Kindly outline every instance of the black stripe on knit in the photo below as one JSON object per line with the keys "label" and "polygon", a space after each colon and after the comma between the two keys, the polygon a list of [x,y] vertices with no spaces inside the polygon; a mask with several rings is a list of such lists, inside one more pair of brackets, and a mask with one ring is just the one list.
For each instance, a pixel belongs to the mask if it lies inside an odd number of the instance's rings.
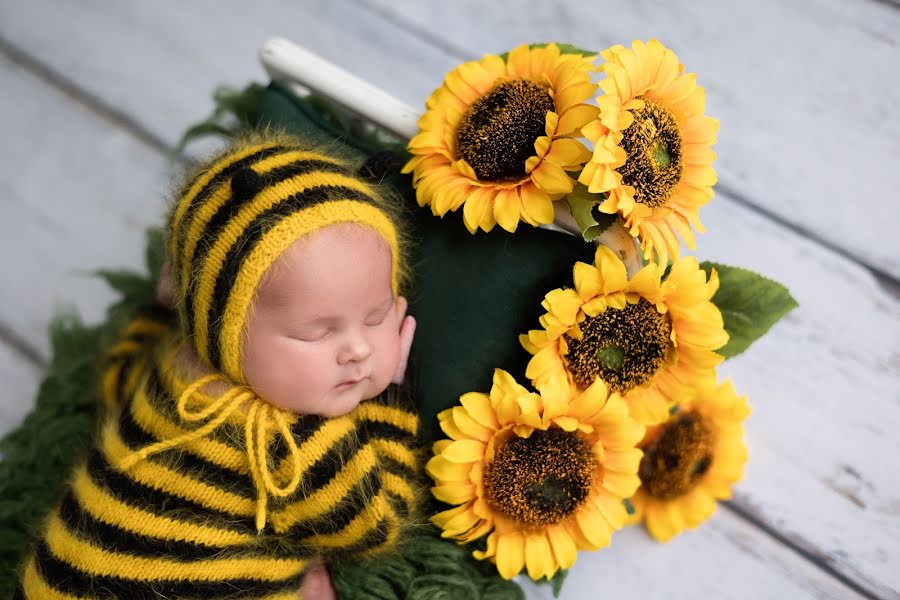
{"label": "black stripe on knit", "polygon": [[[195,214],[204,204],[213,191],[226,180],[239,170],[250,166],[254,163],[280,152],[287,151],[283,146],[272,146],[261,150],[233,162],[221,170],[214,176],[210,180],[194,197],[184,213],[176,235],[177,249],[175,260],[179,260],[185,242],[185,238],[189,225],[193,220]],[[172,267],[176,269],[176,276],[181,272],[182,264],[176,264]],[[193,182],[185,189],[185,193],[192,187]],[[169,223],[169,231],[172,231],[173,223]],[[173,210],[172,217],[175,214]]]}
{"label": "black stripe on knit", "polygon": [[215,523],[217,527],[238,533],[256,535],[256,530],[251,518],[242,518],[229,513],[223,512],[137,482],[108,464],[100,451],[95,449],[89,455],[87,466],[88,473],[93,483],[113,498],[130,506],[157,516],[200,524]]}
{"label": "black stripe on knit", "polygon": [[[255,501],[256,493],[248,475],[244,475],[206,460],[180,447],[176,447],[151,456],[146,459],[165,466],[183,475],[245,498]],[[130,409],[123,410],[119,422],[119,431],[121,439],[131,451],[137,451],[158,441],[157,437],[145,430],[135,421]]]}
{"label": "black stripe on knit", "polygon": [[[322,488],[330,482],[344,466],[348,464],[363,447],[358,438],[356,430],[352,430],[334,443],[316,462],[303,473],[298,489],[303,490],[314,490]],[[302,445],[299,449],[301,456],[306,452]]]}
{"label": "black stripe on knit", "polygon": [[126,387],[132,369],[137,368],[143,362],[137,360],[136,356],[131,356],[128,360],[123,360],[120,366],[117,375],[116,388],[116,400],[118,405],[122,406],[126,403],[126,399],[130,398],[129,391]]}
{"label": "black stripe on knit", "polygon": [[[248,555],[249,549],[242,547],[230,547],[210,546],[180,540],[159,538],[145,535],[97,520],[82,506],[70,491],[64,496],[59,509],[59,515],[67,530],[72,534],[90,541],[104,550],[124,554],[146,558],[163,558],[171,560],[192,561]],[[177,529],[173,529],[172,534],[178,534]]]}
{"label": "black stripe on knit", "polygon": [[[375,471],[369,471],[348,492],[345,496],[336,503],[329,512],[321,516],[296,523],[289,527],[285,535],[291,540],[299,540],[319,534],[335,534],[346,528],[364,510],[380,492],[382,488],[381,480]],[[306,501],[301,499],[300,503]]]}
{"label": "black stripe on knit", "polygon": [[407,431],[397,426],[387,422],[375,420],[363,419],[360,423],[359,427],[360,431],[360,437],[363,443],[369,440],[378,439],[405,442],[413,439],[412,435]]}
{"label": "black stripe on knit", "polygon": [[207,350],[211,365],[220,370],[220,342],[221,326],[231,287],[237,277],[244,260],[252,251],[265,234],[285,218],[301,210],[330,201],[353,200],[374,204],[373,198],[349,187],[324,185],[310,188],[287,197],[259,215],[253,220],[229,250],[221,270],[217,275],[211,304],[208,308],[207,337],[209,346]]}
{"label": "black stripe on knit", "polygon": [[409,483],[412,484],[421,478],[420,474],[406,465],[395,460],[387,456],[379,456],[382,466],[387,472],[397,475]]}
{"label": "black stripe on knit", "polygon": [[399,495],[389,491],[386,491],[386,496],[392,508],[397,515],[404,519],[410,516],[411,508],[406,499]]}
{"label": "black stripe on knit", "polygon": [[263,595],[299,589],[300,575],[274,581],[269,581],[252,578],[229,579],[213,581],[196,580],[192,581],[163,580],[141,581],[109,576],[98,576],[87,573],[57,558],[44,542],[39,542],[34,551],[40,575],[48,585],[62,593],[91,598],[139,600],[158,600],[162,598],[203,598],[225,600],[235,600],[257,598]]}
{"label": "black stripe on knit", "polygon": [[[247,203],[247,198],[236,197],[232,194],[219,208],[209,221],[196,245],[192,258],[192,273],[202,272],[200,268],[207,255],[209,250],[215,243],[224,228]],[[303,160],[284,165],[262,175],[263,190],[293,177],[313,172],[320,172],[353,176],[350,172],[339,164],[318,160]],[[199,276],[191,279],[189,291],[185,298],[185,312],[189,331],[193,331],[194,324],[193,303],[199,281]]]}
{"label": "black stripe on knit", "polygon": [[374,549],[384,544],[388,538],[388,533],[391,528],[391,521],[386,517],[378,521],[368,533],[356,543],[350,546],[336,549],[328,555],[335,557],[350,556],[366,551]]}
{"label": "black stripe on knit", "polygon": [[[298,415],[298,419],[290,428],[293,438],[298,447],[310,439],[328,420],[320,416],[312,415]],[[269,451],[272,464],[276,466],[276,470],[282,469],[282,462],[289,458],[289,446],[281,435],[275,437]]]}

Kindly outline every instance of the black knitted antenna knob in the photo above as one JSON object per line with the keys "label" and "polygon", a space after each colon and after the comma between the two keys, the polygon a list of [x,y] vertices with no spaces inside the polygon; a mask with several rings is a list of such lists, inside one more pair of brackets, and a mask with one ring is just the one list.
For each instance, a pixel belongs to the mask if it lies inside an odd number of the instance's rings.
{"label": "black knitted antenna knob", "polygon": [[234,173],[231,179],[231,188],[233,197],[239,200],[243,200],[253,197],[265,186],[262,177],[252,169],[248,168],[243,168]]}

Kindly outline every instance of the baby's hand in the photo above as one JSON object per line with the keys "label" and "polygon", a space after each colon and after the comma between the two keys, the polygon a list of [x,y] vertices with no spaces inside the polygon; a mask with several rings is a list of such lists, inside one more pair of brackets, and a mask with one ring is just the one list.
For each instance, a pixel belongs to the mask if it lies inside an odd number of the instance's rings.
{"label": "baby's hand", "polygon": [[396,309],[398,312],[400,324],[399,334],[400,340],[400,354],[397,369],[392,379],[392,383],[399,384],[403,383],[405,376],[408,358],[416,327],[416,323],[415,318],[406,314],[408,304],[406,299],[402,296],[397,298]]}

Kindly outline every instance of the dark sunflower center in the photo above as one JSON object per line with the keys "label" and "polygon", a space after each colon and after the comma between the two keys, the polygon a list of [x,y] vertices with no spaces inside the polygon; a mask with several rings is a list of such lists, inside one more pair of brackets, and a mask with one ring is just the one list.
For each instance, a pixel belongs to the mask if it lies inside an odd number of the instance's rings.
{"label": "dark sunflower center", "polygon": [[661,499],[670,499],[682,496],[691,490],[712,465],[714,437],[713,432],[700,415],[694,412],[687,412],[676,417],[664,426],[664,431],[644,449],[644,456],[640,465],[639,474],[643,489],[652,496]]}
{"label": "dark sunflower center", "polygon": [[682,141],[677,123],[670,112],[654,102],[644,99],[645,104],[644,108],[633,111],[634,121],[624,132],[622,143],[627,155],[626,164],[618,169],[622,176],[625,184],[635,187],[635,201],[651,207],[661,206],[667,201],[682,175]]}
{"label": "dark sunflower center", "polygon": [[554,525],[574,513],[587,497],[592,485],[595,462],[589,444],[576,434],[553,427],[547,430],[536,430],[527,438],[514,437],[499,447],[494,459],[486,468],[484,478],[487,499],[494,509],[515,521],[533,526]]}
{"label": "dark sunflower center", "polygon": [[566,336],[568,350],[565,357],[569,371],[578,385],[583,388],[590,386],[598,376],[605,381],[611,391],[625,392],[651,379],[663,364],[670,346],[671,323],[668,317],[659,313],[651,303],[642,298],[635,304],[628,304],[622,309],[609,308],[595,317],[589,317],[579,325],[582,335],[581,340]]}
{"label": "dark sunflower center", "polygon": [[457,132],[457,149],[459,157],[465,160],[474,170],[479,180],[492,181],[520,178],[525,175],[525,164],[528,158],[535,154],[534,145],[536,139],[545,134],[545,115],[555,108],[553,100],[546,89],[533,82],[525,80],[514,80],[501,83],[473,103],[463,117]]}

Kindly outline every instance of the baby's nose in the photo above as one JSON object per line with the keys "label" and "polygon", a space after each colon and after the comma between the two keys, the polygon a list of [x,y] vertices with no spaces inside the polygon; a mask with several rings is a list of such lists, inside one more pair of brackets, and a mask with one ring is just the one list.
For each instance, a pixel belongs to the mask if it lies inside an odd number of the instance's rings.
{"label": "baby's nose", "polygon": [[372,347],[366,336],[359,333],[349,335],[338,356],[339,363],[358,362],[364,360],[370,356],[372,352]]}

